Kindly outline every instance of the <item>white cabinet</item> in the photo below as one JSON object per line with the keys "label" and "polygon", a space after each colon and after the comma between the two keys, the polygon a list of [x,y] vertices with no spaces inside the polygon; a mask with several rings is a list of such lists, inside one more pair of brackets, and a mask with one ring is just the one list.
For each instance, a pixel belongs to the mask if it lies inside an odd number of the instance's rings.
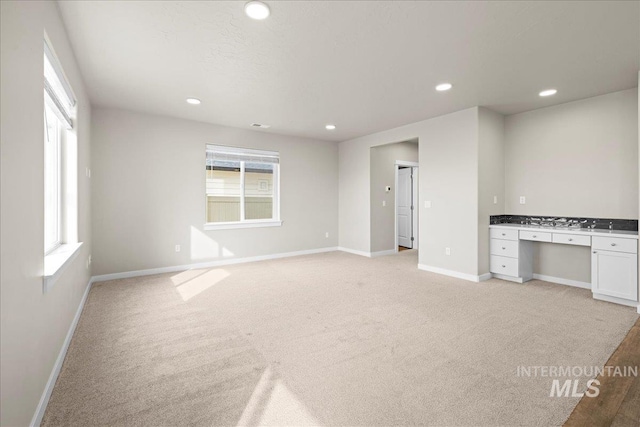
{"label": "white cabinet", "polygon": [[518,229],[498,228],[490,228],[490,255],[489,270],[495,277],[520,283],[526,282],[532,278],[532,265],[531,246],[528,242],[519,240]]}
{"label": "white cabinet", "polygon": [[592,273],[592,292],[595,294],[605,295],[617,298],[634,301],[638,301],[638,270],[637,257],[636,253],[618,252],[594,249],[592,252],[592,261],[591,265]]}
{"label": "white cabinet", "polygon": [[615,237],[594,236],[592,240],[592,292],[595,298],[611,297],[634,302],[638,302],[638,240]]}
{"label": "white cabinet", "polygon": [[490,225],[490,242],[489,269],[493,277],[523,283],[533,278],[533,247],[540,242],[591,247],[591,286],[593,298],[601,300],[636,307],[640,296],[638,285],[638,242],[637,233],[625,231],[585,230],[552,229],[554,228],[537,229],[529,226],[503,225]]}

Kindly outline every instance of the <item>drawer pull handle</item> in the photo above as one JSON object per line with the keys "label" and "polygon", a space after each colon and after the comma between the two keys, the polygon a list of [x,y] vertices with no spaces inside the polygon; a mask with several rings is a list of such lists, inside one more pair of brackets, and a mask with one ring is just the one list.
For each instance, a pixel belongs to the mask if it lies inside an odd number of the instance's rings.
{"label": "drawer pull handle", "polygon": [[502,232],[502,236],[505,236],[507,234],[503,233]]}
{"label": "drawer pull handle", "polygon": [[506,266],[504,265],[501,266],[504,268],[506,268]]}
{"label": "drawer pull handle", "polygon": [[501,248],[504,250],[507,248],[503,247]]}
{"label": "drawer pull handle", "polygon": [[616,243],[611,243],[611,246],[616,246]]}
{"label": "drawer pull handle", "polygon": [[533,238],[536,238],[538,236],[534,235],[533,234]]}
{"label": "drawer pull handle", "polygon": [[593,251],[593,254],[597,254],[597,251]]}
{"label": "drawer pull handle", "polygon": [[571,238],[569,238],[568,241],[573,241],[573,239]]}

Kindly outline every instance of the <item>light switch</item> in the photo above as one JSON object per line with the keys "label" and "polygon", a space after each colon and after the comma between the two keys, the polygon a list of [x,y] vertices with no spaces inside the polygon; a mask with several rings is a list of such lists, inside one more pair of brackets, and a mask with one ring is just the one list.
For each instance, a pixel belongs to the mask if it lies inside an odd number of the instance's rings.
{"label": "light switch", "polygon": [[498,196],[494,196],[493,199],[493,203],[496,204],[498,203]]}
{"label": "light switch", "polygon": [[383,200],[382,202],[382,206],[385,207],[386,205],[386,201]]}
{"label": "light switch", "polygon": [[427,208],[431,208],[432,206],[432,202],[430,201],[425,201],[424,203],[424,207]]}
{"label": "light switch", "polygon": [[526,203],[526,199],[525,196],[520,196],[519,201],[519,203],[524,205]]}

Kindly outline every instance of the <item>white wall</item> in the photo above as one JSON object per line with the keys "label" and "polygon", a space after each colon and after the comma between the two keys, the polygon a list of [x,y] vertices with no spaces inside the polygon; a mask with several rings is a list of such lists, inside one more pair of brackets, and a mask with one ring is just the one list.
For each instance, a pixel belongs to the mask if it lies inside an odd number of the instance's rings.
{"label": "white wall", "polygon": [[[505,148],[504,133],[504,116],[481,106],[479,109],[478,162],[479,175],[478,188],[478,275],[489,273],[489,216],[494,215],[504,214],[505,204],[505,161],[504,152]],[[494,203],[494,196],[497,196],[497,202]]]}
{"label": "white wall", "polygon": [[[420,204],[419,263],[473,275],[477,275],[477,245],[478,173],[478,107],[458,112],[343,142],[339,145],[340,181],[340,201],[339,205],[340,247],[365,252],[371,252],[371,182],[370,147],[419,138],[419,198]],[[430,200],[433,204],[431,209],[424,209],[424,200]],[[445,256],[445,247],[451,247],[451,256]]]}
{"label": "white wall", "polygon": [[[91,247],[90,204],[90,184],[84,173],[85,167],[90,166],[90,130],[91,112],[89,102],[55,2],[43,1],[1,1],[0,5],[1,25],[1,82],[0,87],[1,109],[0,123],[1,159],[1,211],[0,298],[1,303],[0,360],[0,424],[8,426],[26,425],[30,423],[91,275],[84,265]],[[85,243],[80,253],[47,294],[43,294],[44,195],[43,86],[43,35],[46,31],[77,97],[79,108],[77,118],[79,239]]]}
{"label": "white wall", "polygon": [[[338,148],[335,142],[313,140],[220,126],[185,120],[113,109],[96,109],[93,113],[93,179],[94,273],[98,275],[314,249],[337,246],[338,220],[337,196],[338,192]],[[205,147],[206,143],[279,151],[281,184],[281,227],[204,231],[205,213]],[[174,245],[181,245],[181,252],[175,253]]]}
{"label": "white wall", "polygon": [[[637,88],[505,117],[506,145],[505,156],[506,172],[506,214],[518,214],[638,219],[638,97]],[[588,248],[538,244],[536,247],[534,273],[590,282],[590,254]],[[519,196],[526,196],[526,205],[519,205]]]}
{"label": "white wall", "polygon": [[[371,252],[377,252],[395,249],[395,204],[396,200],[395,179],[395,162],[399,160],[418,163],[418,142],[402,142],[370,148],[371,164],[371,248]],[[389,185],[392,190],[387,193],[384,188]],[[384,200],[386,206],[381,205]]]}

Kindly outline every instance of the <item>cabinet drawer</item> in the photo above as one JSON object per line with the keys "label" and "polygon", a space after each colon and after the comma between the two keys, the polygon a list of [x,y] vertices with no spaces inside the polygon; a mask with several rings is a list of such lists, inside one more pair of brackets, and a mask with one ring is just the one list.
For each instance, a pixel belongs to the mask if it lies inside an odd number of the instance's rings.
{"label": "cabinet drawer", "polygon": [[594,236],[592,241],[592,245],[593,249],[603,250],[610,251],[632,253],[637,253],[638,245],[638,241],[634,239],[607,237]]}
{"label": "cabinet drawer", "polygon": [[518,258],[513,258],[505,257],[501,256],[491,255],[490,258],[490,272],[514,277],[518,277]]}
{"label": "cabinet drawer", "polygon": [[515,230],[500,228],[490,228],[490,238],[494,239],[513,240],[518,240],[518,230],[513,229]]}
{"label": "cabinet drawer", "polygon": [[572,245],[591,246],[591,236],[569,234],[557,233],[553,233],[552,239],[553,243],[568,244]]}
{"label": "cabinet drawer", "polygon": [[490,239],[490,255],[496,255],[503,256],[513,258],[518,258],[519,250],[519,242],[512,240]]}
{"label": "cabinet drawer", "polygon": [[519,234],[520,239],[525,240],[535,241],[548,242],[552,242],[552,233],[548,232],[532,231],[520,231]]}

